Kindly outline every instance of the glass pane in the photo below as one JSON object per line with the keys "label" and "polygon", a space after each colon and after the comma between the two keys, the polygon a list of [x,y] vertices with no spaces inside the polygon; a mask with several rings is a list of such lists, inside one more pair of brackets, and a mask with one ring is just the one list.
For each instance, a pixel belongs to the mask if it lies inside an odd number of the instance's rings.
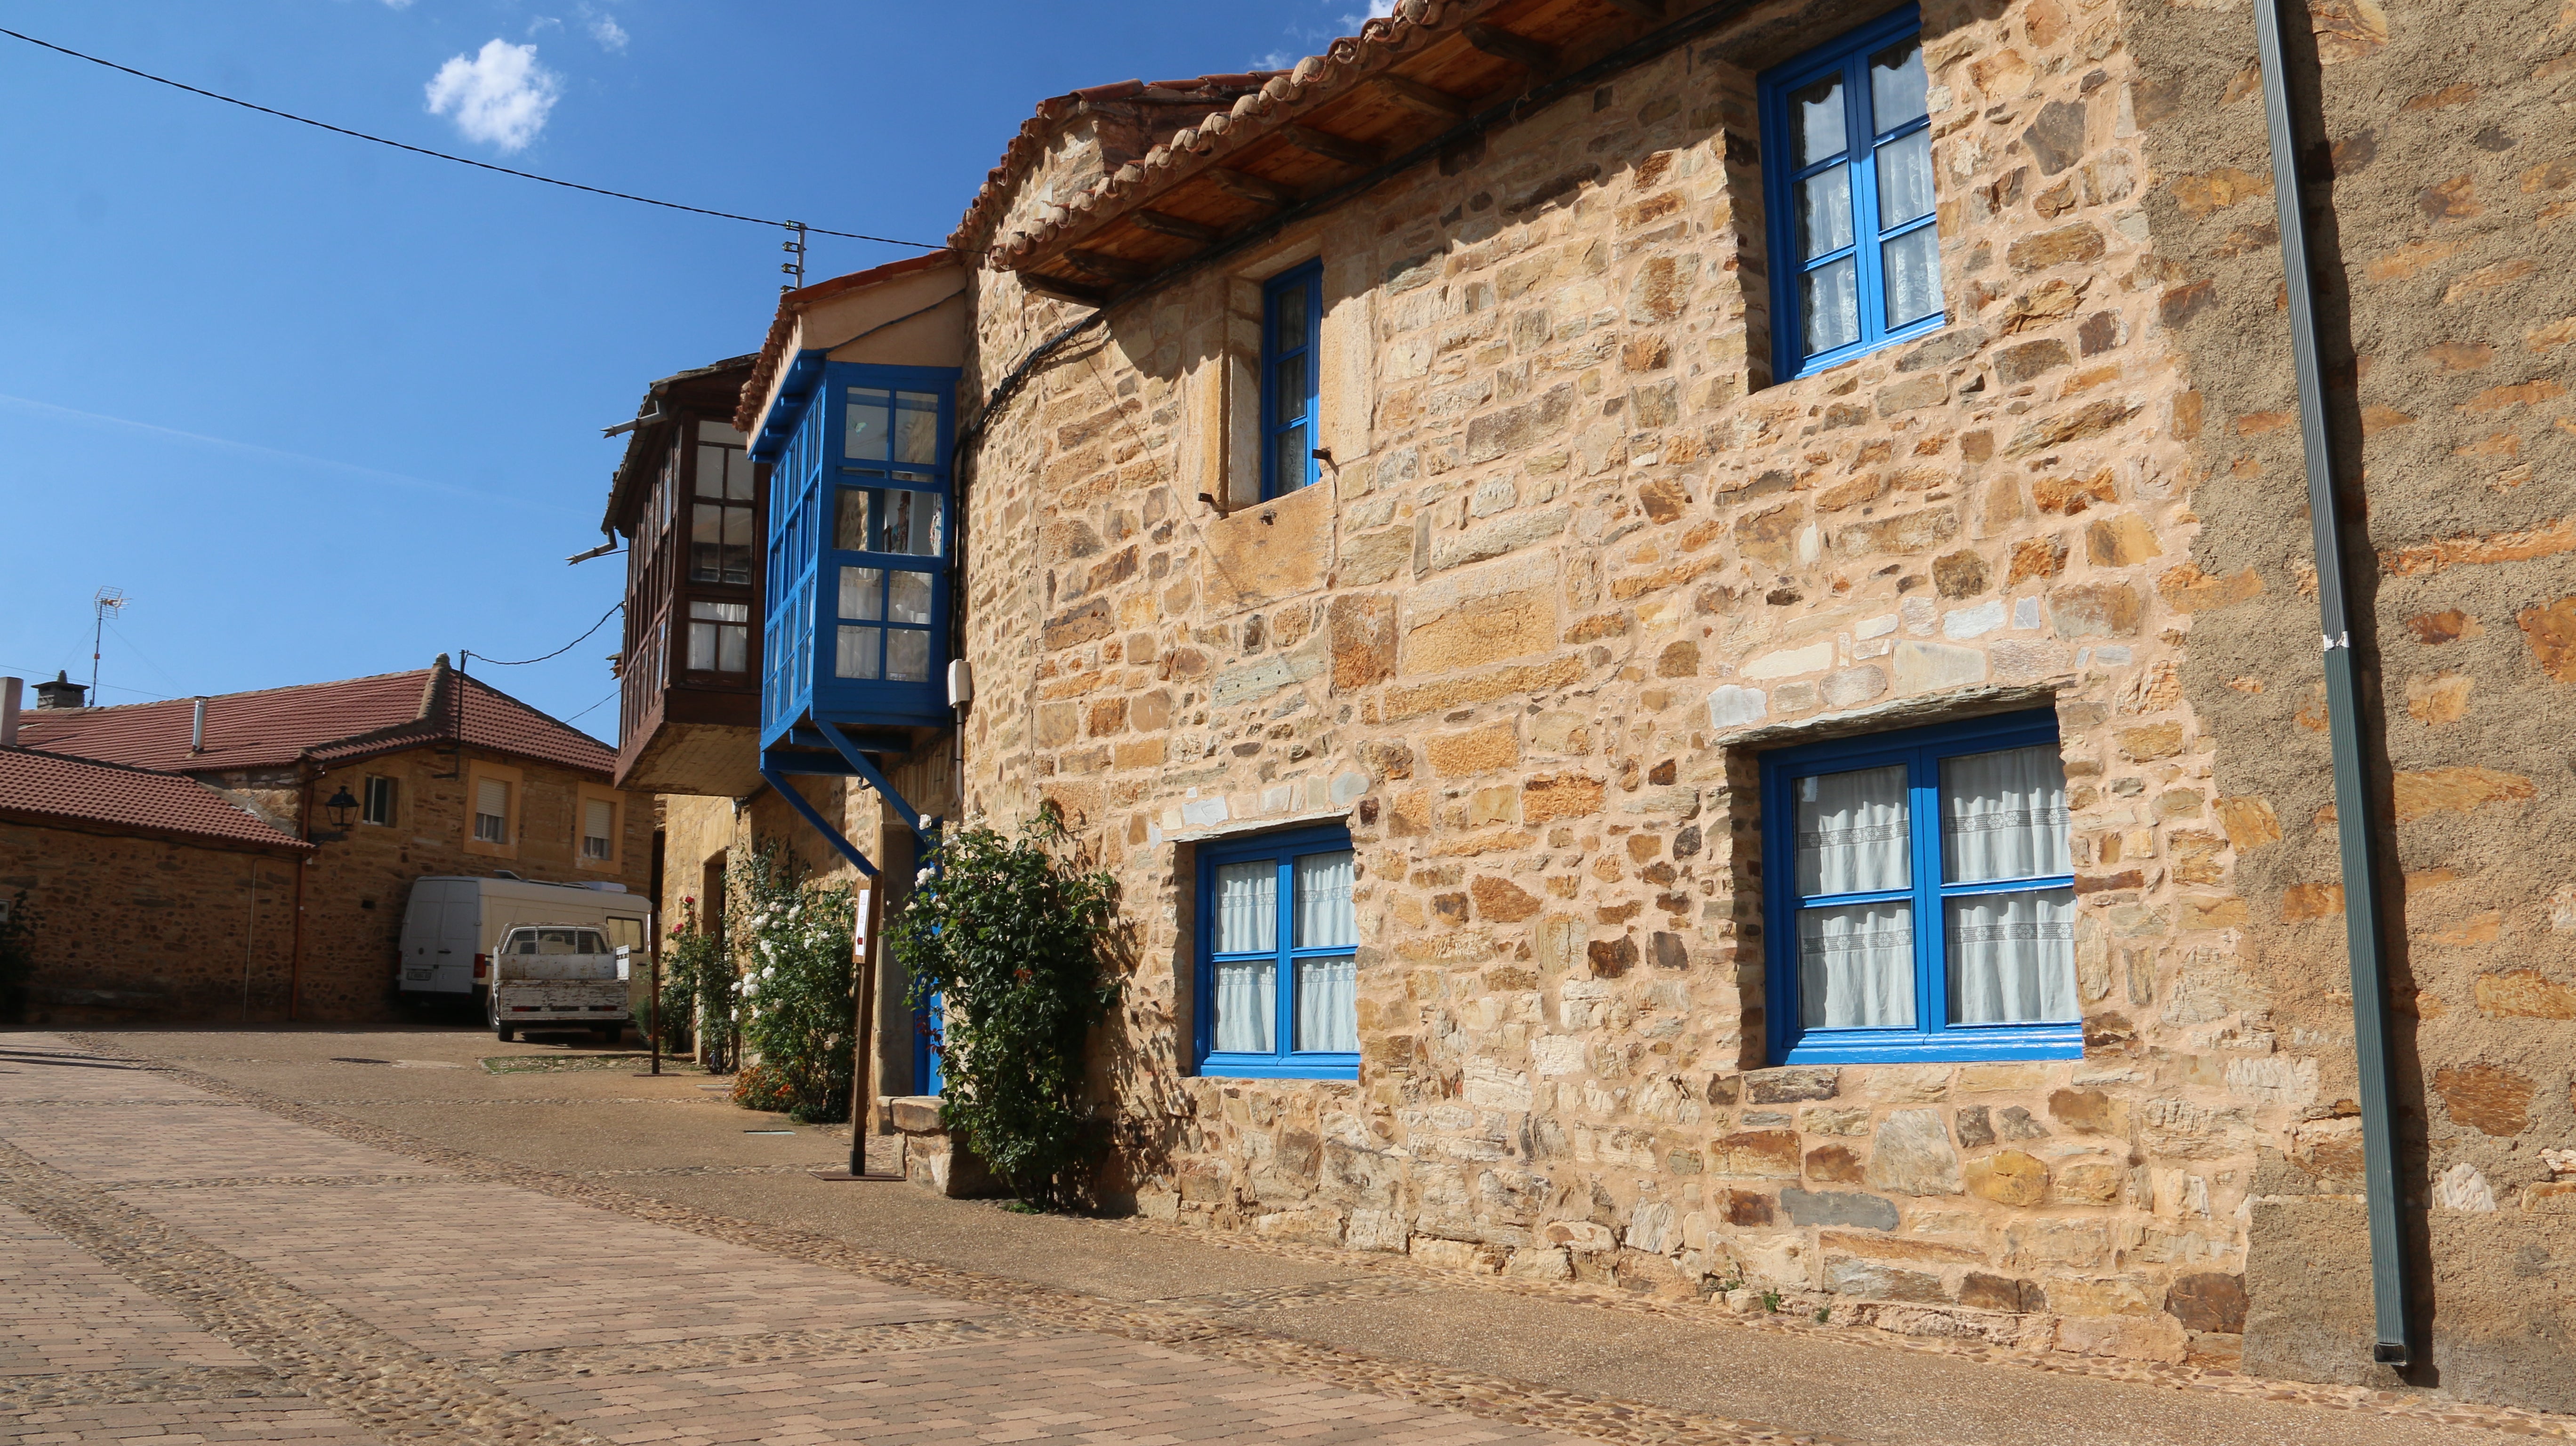
{"label": "glass pane", "polygon": [[1842,83],[1839,75],[1823,77],[1791,93],[1788,105],[1791,138],[1790,153],[1798,169],[1846,152],[1849,148]]}
{"label": "glass pane", "polygon": [[845,679],[875,679],[879,674],[880,639],[881,630],[874,627],[840,626],[837,631],[835,675]]}
{"label": "glass pane", "polygon": [[1804,274],[1801,278],[1805,354],[1814,356],[1848,344],[1858,339],[1854,258],[1846,257]]}
{"label": "glass pane", "polygon": [[1309,398],[1307,358],[1302,354],[1274,363],[1272,374],[1273,396],[1273,425],[1279,425],[1302,418],[1307,414]]}
{"label": "glass pane", "polygon": [[1291,286],[1272,294],[1273,316],[1272,349],[1274,353],[1302,349],[1308,341],[1307,291],[1304,286]]}
{"label": "glass pane", "polygon": [[747,625],[727,625],[720,628],[718,659],[716,665],[718,671],[733,673],[748,672],[747,650],[749,630]]}
{"label": "glass pane", "polygon": [[1799,895],[1810,896],[1898,889],[1910,886],[1910,813],[1907,768],[1899,764],[1873,769],[1797,778],[1793,785],[1796,801],[1796,880]]}
{"label": "glass pane", "polygon": [[2079,1018],[2072,939],[2075,896],[2067,888],[1948,899],[1949,1021],[1964,1024],[2068,1022]]}
{"label": "glass pane", "polygon": [[2056,744],[2043,745],[1944,759],[1941,764],[1944,882],[1979,882],[2070,874],[2069,819],[2062,761]]}
{"label": "glass pane", "polygon": [[1882,253],[1886,290],[1886,324],[1892,328],[1941,313],[1937,228],[1928,225],[1883,243]]}
{"label": "glass pane", "polygon": [[928,573],[898,569],[891,570],[887,618],[896,622],[926,625],[931,622],[933,579]]}
{"label": "glass pane", "polygon": [[1808,1027],[1855,1028],[1911,1028],[1916,1022],[1911,904],[1905,900],[1800,911],[1798,922],[1801,1021]]}
{"label": "glass pane", "polygon": [[697,601],[690,603],[689,616],[694,619],[739,623],[747,623],[749,615],[749,604]]}
{"label": "glass pane", "polygon": [[712,670],[718,667],[719,629],[716,623],[693,621],[688,624],[687,660],[684,666],[693,670]]}
{"label": "glass pane", "polygon": [[1273,1029],[1276,1005],[1276,961],[1266,959],[1215,963],[1212,1042],[1217,1051],[1267,1054],[1275,1052]]}
{"label": "glass pane", "polygon": [[1221,954],[1269,951],[1276,948],[1277,870],[1275,862],[1267,859],[1218,866],[1215,873],[1212,931],[1213,951]]}
{"label": "glass pane", "polygon": [[906,392],[897,394],[896,430],[894,461],[934,465],[938,460],[938,400],[935,395]]}
{"label": "glass pane", "polygon": [[723,565],[723,506],[710,503],[696,503],[691,508],[690,547],[690,566],[692,581],[715,581],[720,579]]}
{"label": "glass pane", "polygon": [[1296,993],[1294,1003],[1294,1050],[1357,1053],[1359,1046],[1356,1031],[1356,960],[1347,957],[1334,959],[1308,959],[1296,961]]}
{"label": "glass pane", "polygon": [[884,390],[851,388],[848,392],[844,426],[844,456],[850,459],[885,459],[888,455],[891,394]]}
{"label": "glass pane", "polygon": [[747,440],[743,434],[730,425],[719,421],[701,420],[697,425],[697,439],[702,442],[719,443],[739,448],[747,445]]}
{"label": "glass pane", "polygon": [[839,589],[837,616],[849,619],[877,620],[883,618],[882,603],[884,573],[882,569],[844,566],[839,569]]}
{"label": "glass pane", "polygon": [[1876,154],[1879,211],[1878,224],[1882,231],[1930,213],[1934,206],[1929,129],[1880,145]]}
{"label": "glass pane", "polygon": [[838,490],[832,546],[838,550],[861,551],[873,550],[870,545],[875,502],[879,495],[874,489],[844,487]]}
{"label": "glass pane", "polygon": [[883,550],[913,556],[938,556],[941,551],[941,516],[943,499],[932,492],[890,491],[884,504],[887,534]]}
{"label": "glass pane", "polygon": [[1880,134],[1927,115],[1927,84],[1919,37],[1908,37],[1871,56],[1870,75],[1873,127]]}
{"label": "glass pane", "polygon": [[1848,166],[1835,166],[1797,183],[1796,225],[1800,258],[1814,258],[1852,245],[1853,237]]}
{"label": "glass pane", "polygon": [[926,682],[930,675],[930,634],[927,630],[909,629],[888,629],[886,678],[891,681]]}
{"label": "glass pane", "polygon": [[755,464],[744,450],[728,450],[726,495],[729,500],[748,502],[754,499],[754,476]]}
{"label": "glass pane", "polygon": [[1310,478],[1311,450],[1306,426],[1301,423],[1273,435],[1274,458],[1271,476],[1273,488],[1282,492],[1295,490],[1307,485]]}
{"label": "glass pane", "polygon": [[727,452],[719,446],[702,445],[697,448],[694,485],[696,497],[719,498],[723,495]]}
{"label": "glass pane", "polygon": [[1303,856],[1294,860],[1295,912],[1293,918],[1293,940],[1296,948],[1351,947],[1357,943],[1352,902],[1354,851],[1344,850]]}

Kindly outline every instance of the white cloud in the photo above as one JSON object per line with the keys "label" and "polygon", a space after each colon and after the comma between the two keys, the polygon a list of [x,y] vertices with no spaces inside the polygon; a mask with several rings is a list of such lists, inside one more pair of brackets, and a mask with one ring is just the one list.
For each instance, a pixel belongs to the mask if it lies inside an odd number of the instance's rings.
{"label": "white cloud", "polygon": [[382,0],[387,7],[396,11],[408,9],[414,0]]}
{"label": "white cloud", "polygon": [[458,132],[468,140],[493,144],[505,153],[521,150],[541,132],[561,90],[558,76],[537,64],[535,45],[513,45],[497,38],[488,42],[472,60],[460,55],[448,60],[425,88],[429,111],[436,115],[453,115]]}
{"label": "white cloud", "polygon": [[621,54],[627,50],[630,35],[609,15],[599,14],[591,17],[588,22],[589,32],[595,41],[607,50]]}
{"label": "white cloud", "polygon": [[[1340,17],[1344,28],[1355,32],[1366,20],[1392,17],[1397,0],[1370,0],[1366,14],[1345,14]],[[1337,3],[1337,0],[1326,0],[1326,3]]]}

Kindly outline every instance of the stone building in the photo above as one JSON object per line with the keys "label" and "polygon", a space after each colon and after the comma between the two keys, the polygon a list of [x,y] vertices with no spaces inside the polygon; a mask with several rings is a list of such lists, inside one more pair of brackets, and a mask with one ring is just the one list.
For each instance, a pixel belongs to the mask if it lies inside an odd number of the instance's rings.
{"label": "stone building", "polygon": [[[2565,1280],[2576,1252],[2576,792],[2554,758],[2576,664],[2576,529],[2563,480],[2576,433],[2562,374],[2576,335],[2566,17],[2534,0],[2417,10],[2317,0],[2275,63],[2317,275],[2318,388],[2302,407],[2256,27],[2245,6],[2036,0],[1912,7],[1635,0],[1412,0],[1287,74],[1101,88],[1040,107],[951,238],[976,288],[961,397],[964,814],[1005,825],[1052,801],[1119,877],[1144,945],[1099,1064],[1121,1143],[1112,1190],[1148,1215],[1520,1276],[1830,1309],[1889,1328],[2576,1407]],[[2390,1078],[2376,1094],[2357,1054],[2333,742],[2353,741],[2382,906]],[[2327,696],[2302,421],[2334,464],[2345,531],[2359,732]],[[2364,1117],[2394,1123],[2394,1251],[2369,1245]],[[2406,1262],[2408,1364],[2372,1312],[2372,1256]]]}
{"label": "stone building", "polygon": [[[224,931],[242,885],[224,861],[155,863],[147,922],[174,917],[199,922],[105,934],[95,954],[84,940],[100,895],[87,883],[96,848],[44,835],[17,876],[33,876],[32,901],[47,919],[37,991],[66,991],[60,1008],[116,1021],[154,1019],[376,1021],[396,1018],[397,943],[411,881],[428,874],[513,874],[541,880],[612,883],[643,894],[649,879],[653,820],[650,802],[612,787],[613,749],[497,690],[454,671],[443,654],[430,668],[327,683],[114,707],[39,708],[22,715],[17,740],[29,749],[183,783],[256,820],[264,854],[286,855],[262,876],[255,946]],[[258,951],[244,986],[245,949]]]}

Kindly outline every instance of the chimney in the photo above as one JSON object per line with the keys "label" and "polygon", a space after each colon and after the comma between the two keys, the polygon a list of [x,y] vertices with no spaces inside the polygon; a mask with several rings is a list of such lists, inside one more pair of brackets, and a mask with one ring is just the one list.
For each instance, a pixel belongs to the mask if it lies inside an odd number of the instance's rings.
{"label": "chimney", "polygon": [[191,755],[201,754],[204,750],[206,720],[208,699],[201,695],[194,699],[190,749]]}
{"label": "chimney", "polygon": [[0,677],[0,747],[13,747],[17,745],[18,729],[23,687],[23,679],[13,677]]}
{"label": "chimney", "polygon": [[75,710],[84,707],[85,686],[70,682],[65,672],[58,670],[57,680],[36,685],[38,710]]}

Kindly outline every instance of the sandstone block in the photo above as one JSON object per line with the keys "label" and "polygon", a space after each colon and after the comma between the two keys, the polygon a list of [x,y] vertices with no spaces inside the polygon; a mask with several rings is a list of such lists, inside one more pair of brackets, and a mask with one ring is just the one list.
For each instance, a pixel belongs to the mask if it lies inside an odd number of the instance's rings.
{"label": "sandstone block", "polygon": [[1712,1148],[1720,1173],[1732,1176],[1797,1178],[1803,1164],[1798,1134],[1790,1130],[1753,1130],[1733,1133],[1715,1140]]}
{"label": "sandstone block", "polygon": [[1838,1094],[1840,1068],[1832,1066],[1789,1066],[1750,1072],[1743,1077],[1748,1103],[1771,1104],[1832,1099]]}
{"label": "sandstone block", "polygon": [[1874,1137],[1867,1181],[1876,1189],[1911,1195],[1959,1194],[1963,1188],[1959,1159],[1940,1111],[1932,1109],[1895,1110],[1881,1122]]}
{"label": "sandstone block", "polygon": [[1809,1192],[1793,1186],[1781,1191],[1780,1204],[1795,1225],[1853,1227],[1877,1230],[1896,1230],[1900,1216],[1896,1205],[1885,1197],[1856,1191]]}
{"label": "sandstone block", "polygon": [[2177,1278],[2168,1289],[2163,1307],[2187,1330],[2228,1334],[2243,1333],[2248,1305],[2242,1276],[2218,1273],[2197,1273]]}
{"label": "sandstone block", "polygon": [[1908,640],[1898,643],[1891,658],[1897,691],[1911,693],[1973,685],[1986,679],[1987,655],[1976,649]]}
{"label": "sandstone block", "polygon": [[2549,677],[2560,682],[2576,682],[2576,596],[2568,596],[2544,606],[2526,608],[2517,614],[2517,622],[2535,660]]}
{"label": "sandstone block", "polygon": [[2047,1167],[2035,1157],[2019,1150],[2006,1150],[1967,1162],[1964,1181],[1970,1193],[2007,1205],[2036,1206],[2047,1198],[2049,1178]]}
{"label": "sandstone block", "polygon": [[1425,754],[1433,770],[1444,776],[1464,776],[1507,769],[1518,763],[1520,754],[1513,723],[1507,720],[1464,732],[1434,736],[1425,742]]}
{"label": "sandstone block", "polygon": [[2576,991],[2530,968],[2479,975],[2473,988],[2478,1009],[2492,1018],[2576,1019]]}
{"label": "sandstone block", "polygon": [[2128,636],[2135,634],[2143,618],[2143,602],[2135,590],[2127,585],[2113,583],[2059,588],[2050,594],[2047,602],[2052,626],[2063,637]]}

